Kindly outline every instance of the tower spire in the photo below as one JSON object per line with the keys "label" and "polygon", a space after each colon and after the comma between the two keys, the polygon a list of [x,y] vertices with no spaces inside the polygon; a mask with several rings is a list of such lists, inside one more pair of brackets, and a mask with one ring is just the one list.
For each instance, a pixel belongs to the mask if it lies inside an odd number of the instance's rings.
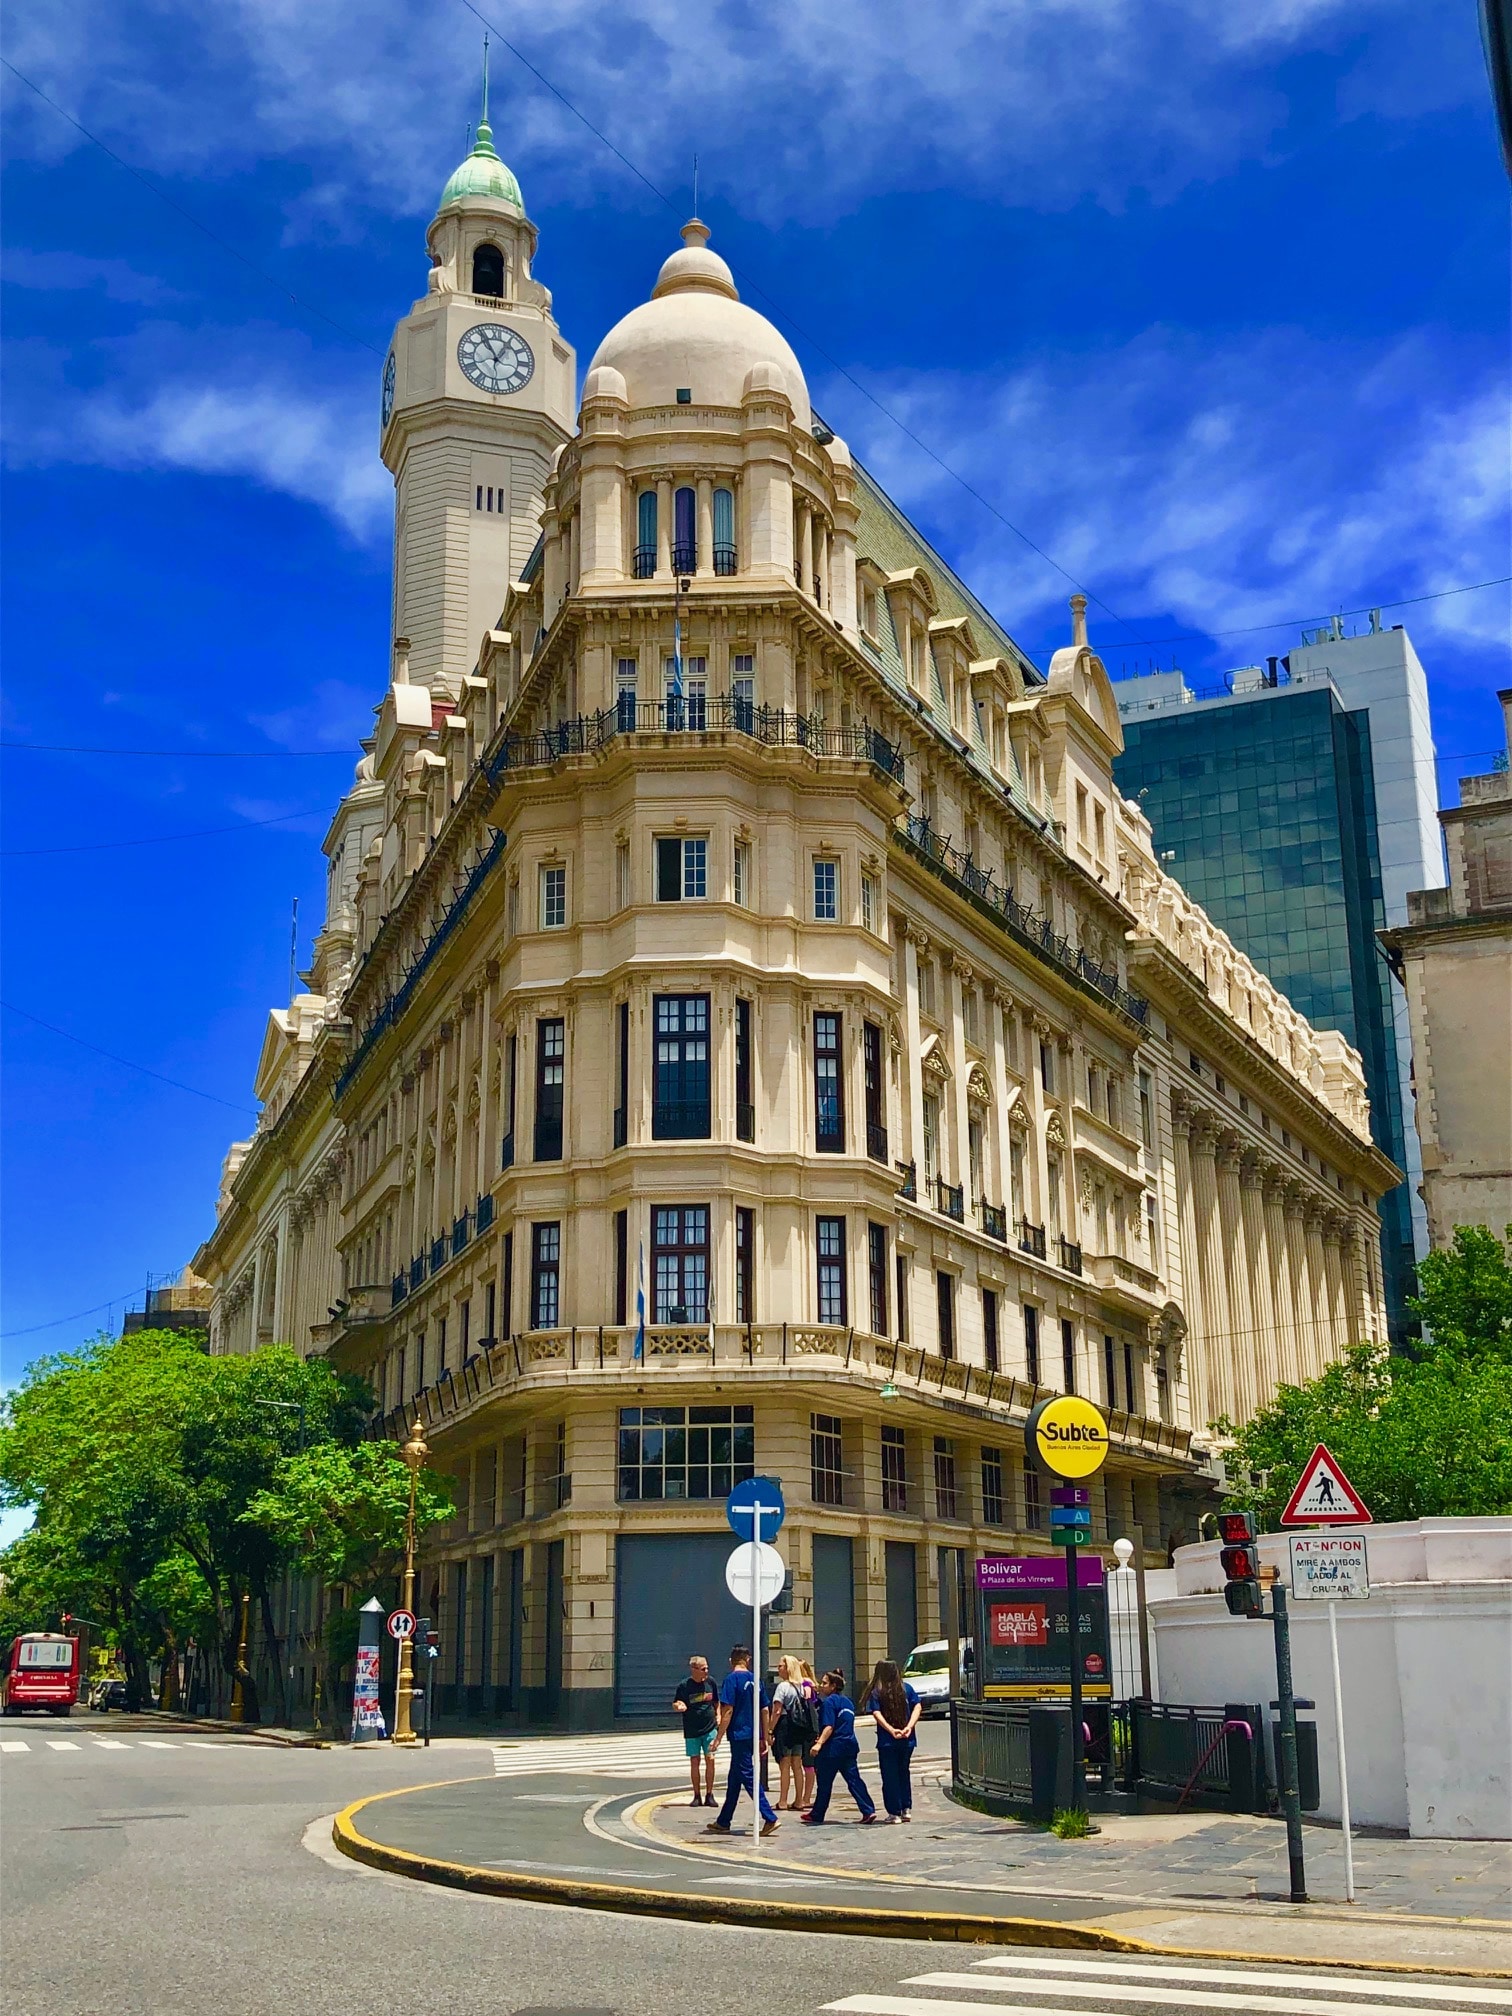
{"label": "tower spire", "polygon": [[489,66],[489,35],[485,29],[483,40],[482,73],[482,100],[481,123],[486,126],[488,122]]}

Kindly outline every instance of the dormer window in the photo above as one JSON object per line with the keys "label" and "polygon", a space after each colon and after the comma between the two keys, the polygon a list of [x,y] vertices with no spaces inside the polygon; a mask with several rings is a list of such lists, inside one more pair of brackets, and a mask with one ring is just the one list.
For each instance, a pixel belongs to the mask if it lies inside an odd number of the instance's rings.
{"label": "dormer window", "polygon": [[504,293],[505,260],[502,248],[485,241],[474,249],[472,267],[472,291],[475,296],[502,298]]}

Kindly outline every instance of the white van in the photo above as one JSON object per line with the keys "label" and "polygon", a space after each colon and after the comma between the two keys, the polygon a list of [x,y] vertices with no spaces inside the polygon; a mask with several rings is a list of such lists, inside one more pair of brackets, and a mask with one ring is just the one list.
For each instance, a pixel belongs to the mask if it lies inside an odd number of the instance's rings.
{"label": "white van", "polygon": [[[948,1640],[942,1638],[921,1643],[911,1651],[902,1668],[902,1677],[912,1686],[922,1705],[925,1716],[947,1713],[950,1694],[950,1646]],[[969,1684],[974,1658],[971,1639],[962,1640],[963,1679]]]}

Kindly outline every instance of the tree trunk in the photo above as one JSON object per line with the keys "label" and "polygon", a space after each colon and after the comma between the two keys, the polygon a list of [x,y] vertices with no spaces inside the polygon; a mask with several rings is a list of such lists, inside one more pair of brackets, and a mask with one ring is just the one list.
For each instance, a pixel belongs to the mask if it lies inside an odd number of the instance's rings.
{"label": "tree trunk", "polygon": [[159,1710],[174,1712],[180,1707],[180,1693],[177,1643],[172,1631],[164,1631],[164,1649],[158,1699]]}
{"label": "tree trunk", "polygon": [[288,1679],[289,1650],[283,1646],[275,1628],[269,1591],[264,1586],[259,1599],[267,1642],[272,1650],[280,1707],[280,1725],[285,1728],[292,1726],[293,1708]]}

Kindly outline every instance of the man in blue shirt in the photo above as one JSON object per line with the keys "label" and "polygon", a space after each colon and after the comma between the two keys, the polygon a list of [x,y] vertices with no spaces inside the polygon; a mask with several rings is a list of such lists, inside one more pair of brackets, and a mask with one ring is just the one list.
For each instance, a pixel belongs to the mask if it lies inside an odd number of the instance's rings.
{"label": "man in blue shirt", "polygon": [[763,1837],[773,1832],[780,1823],[765,1791],[756,1779],[756,1747],[759,1735],[761,1751],[765,1751],[764,1719],[759,1711],[770,1705],[765,1689],[758,1690],[751,1668],[751,1652],[745,1645],[735,1645],[729,1655],[730,1670],[721,1686],[716,1749],[723,1740],[729,1743],[729,1763],[724,1801],[717,1818],[704,1831],[727,1834],[742,1790],[757,1801]]}

